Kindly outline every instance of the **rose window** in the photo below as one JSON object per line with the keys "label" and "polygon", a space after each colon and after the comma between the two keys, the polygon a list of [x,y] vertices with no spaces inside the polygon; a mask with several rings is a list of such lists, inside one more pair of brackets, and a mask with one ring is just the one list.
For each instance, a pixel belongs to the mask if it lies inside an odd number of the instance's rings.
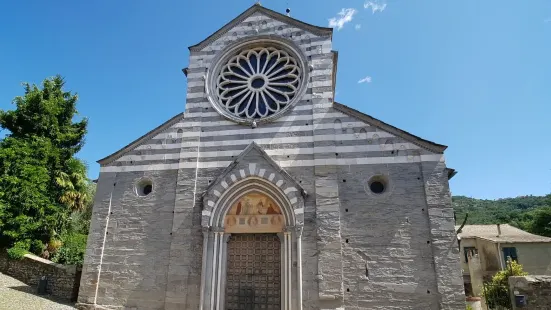
{"label": "rose window", "polygon": [[273,47],[257,47],[241,51],[227,61],[221,68],[215,83],[216,94],[220,106],[234,117],[241,119],[262,119],[278,113],[291,105],[298,93],[301,83],[301,69],[297,60],[286,51]]}

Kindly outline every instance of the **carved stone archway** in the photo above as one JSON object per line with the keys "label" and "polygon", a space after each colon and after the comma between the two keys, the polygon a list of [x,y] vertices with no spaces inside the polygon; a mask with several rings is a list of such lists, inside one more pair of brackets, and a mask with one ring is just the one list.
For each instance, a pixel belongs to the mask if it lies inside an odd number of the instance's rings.
{"label": "carved stone archway", "polygon": [[[217,310],[222,310],[224,306],[225,287],[226,279],[227,245],[228,239],[232,233],[261,233],[265,232],[278,233],[281,243],[281,310],[301,309],[302,287],[301,244],[302,222],[297,222],[296,211],[283,191],[274,184],[260,178],[250,177],[234,184],[225,191],[214,206],[209,217],[208,225],[203,225],[204,241],[201,295],[202,309]],[[270,206],[256,215],[257,211],[247,212],[252,214],[236,214],[236,208],[242,200],[251,197],[261,197],[277,206],[277,210],[273,210],[271,215],[262,215],[264,211],[268,211]],[[292,266],[295,258],[297,262],[296,267]],[[293,278],[297,280],[293,284]]]}
{"label": "carved stone archway", "polygon": [[[287,172],[280,167],[255,143],[251,143],[233,163],[229,165],[209,187],[203,195],[202,225],[203,229],[203,252],[201,286],[201,301],[200,310],[224,310],[227,252],[227,244],[229,236],[233,233],[256,233],[264,231],[278,233],[281,243],[281,310],[302,309],[302,255],[301,238],[304,220],[304,200],[306,192]],[[230,227],[226,224],[232,224],[231,219],[238,220],[231,211],[241,199],[250,195],[258,195],[265,198],[278,207],[278,216],[267,218],[282,221],[271,226],[262,224],[262,217],[257,217],[256,227],[247,227],[246,217],[242,229]],[[276,226],[280,231],[275,231]]]}

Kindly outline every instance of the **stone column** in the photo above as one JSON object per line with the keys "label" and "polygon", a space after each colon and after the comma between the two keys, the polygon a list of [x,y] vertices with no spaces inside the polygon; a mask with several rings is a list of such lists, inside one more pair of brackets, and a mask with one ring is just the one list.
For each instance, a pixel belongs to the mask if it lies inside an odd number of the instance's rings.
{"label": "stone column", "polygon": [[286,273],[286,285],[287,289],[286,294],[286,299],[287,301],[285,309],[290,310],[292,309],[292,233],[291,229],[284,232],[286,243],[286,264],[287,268]]}
{"label": "stone column", "polygon": [[280,295],[281,301],[281,305],[282,305],[281,309],[284,310],[286,309],[286,293],[287,287],[285,279],[286,275],[287,266],[285,257],[286,257],[285,252],[286,244],[285,239],[285,235],[282,231],[282,233],[278,233],[277,235],[280,240],[280,256],[281,270],[280,274],[281,284],[281,297]]}
{"label": "stone column", "polygon": [[326,126],[327,120],[335,111],[332,106],[334,97],[333,88],[333,74],[335,57],[330,39],[321,45],[317,45],[317,50],[312,51],[310,64],[312,77],[311,82],[313,113],[312,117],[314,140],[314,147],[333,147],[334,152],[326,153],[315,153],[314,158],[316,165],[314,169],[315,178],[316,224],[317,233],[319,300],[321,309],[336,309],[343,308],[344,298],[342,262],[342,251],[340,221],[339,178],[338,153],[337,146],[341,144],[337,136],[342,133],[342,122],[338,119],[334,121],[334,141],[317,141],[316,136],[326,136],[332,132]]}
{"label": "stone column", "polygon": [[209,236],[210,230],[207,226],[202,228],[203,236],[203,244],[202,263],[201,280],[200,297],[200,301],[199,310],[204,310],[205,294],[206,277],[207,267],[208,245]]}
{"label": "stone column", "polygon": [[219,292],[219,302],[219,309],[223,309],[225,304],[225,299],[226,285],[227,275],[228,247],[228,243],[231,237],[231,233],[224,233],[222,244],[222,251],[220,256],[221,258],[221,275],[220,280],[221,284]]}
{"label": "stone column", "polygon": [[481,301],[482,309],[487,309],[485,300],[483,296],[483,273],[481,265],[480,258],[477,254],[470,252],[468,255],[468,264],[473,294],[476,297],[480,297]]}
{"label": "stone column", "polygon": [[[336,164],[338,160],[337,155],[337,134],[342,132],[341,122],[337,119],[334,130],[336,140],[332,142],[335,152],[326,154],[314,154],[316,162],[325,162],[325,165],[316,165],[314,169],[315,175],[316,223],[317,233],[319,296],[320,305],[322,309],[336,309],[343,308],[344,294],[343,286],[342,253],[340,214],[339,183],[338,178],[339,168]],[[330,108],[314,108],[314,114],[331,112]],[[323,100],[313,99],[314,103],[323,102]],[[324,119],[314,120],[314,126],[318,121],[322,122]],[[327,134],[322,131],[319,134]],[[319,104],[323,107],[326,105]]]}
{"label": "stone column", "polygon": [[212,270],[210,284],[211,284],[210,293],[210,310],[214,310],[217,302],[216,296],[217,272],[217,263],[219,255],[219,247],[221,236],[221,232],[215,230],[214,234],[213,247],[213,255],[211,261]]}
{"label": "stone column", "polygon": [[461,272],[459,249],[457,243],[457,236],[454,226],[454,218],[445,163],[443,155],[440,162],[423,162],[421,163],[424,186],[429,219],[429,241],[433,255],[434,269],[436,277],[435,280],[438,291],[438,301],[441,309],[465,309],[465,300],[463,280]]}
{"label": "stone column", "polygon": [[216,258],[216,276],[215,280],[216,284],[216,306],[217,307],[213,308],[217,310],[222,309],[220,304],[222,297],[221,291],[223,279],[222,278],[222,273],[223,261],[225,257],[224,252],[226,241],[225,235],[224,231],[218,231],[219,237],[217,249],[218,254]]}
{"label": "stone column", "polygon": [[282,233],[278,233],[278,237],[280,238],[281,242],[281,302],[283,310],[294,310],[292,303],[292,232],[294,229],[294,227],[285,227]]}
{"label": "stone column", "polygon": [[[191,122],[199,125],[182,127],[183,133],[178,137],[182,140],[180,153],[197,152],[197,156],[180,156],[180,164],[187,164],[194,162],[196,166],[192,168],[180,168],[177,176],[173,218],[169,264],[167,268],[167,282],[165,300],[165,310],[178,310],[186,306],[192,308],[200,308],[199,301],[195,296],[200,295],[201,285],[201,278],[199,265],[201,252],[197,253],[194,249],[201,245],[201,233],[193,221],[196,212],[200,212],[200,205],[196,203],[200,195],[197,189],[197,167],[201,129],[200,118],[188,119],[186,116],[186,122]],[[189,253],[189,255],[180,256],[182,252]]]}
{"label": "stone column", "polygon": [[302,310],[303,308],[302,293],[302,244],[301,239],[302,235],[303,227],[297,227],[296,231],[297,253],[297,306],[297,310]]}

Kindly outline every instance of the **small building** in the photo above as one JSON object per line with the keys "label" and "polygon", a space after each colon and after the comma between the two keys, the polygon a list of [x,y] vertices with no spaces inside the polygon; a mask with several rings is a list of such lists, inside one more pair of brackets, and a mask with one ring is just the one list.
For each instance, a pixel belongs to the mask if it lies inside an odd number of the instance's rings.
{"label": "small building", "polygon": [[507,224],[490,225],[465,225],[458,234],[460,248],[462,268],[466,294],[472,295],[471,280],[471,275],[468,262],[469,254],[473,255],[478,254],[482,279],[488,280],[499,271],[506,268],[507,256],[523,265],[524,270],[530,274],[535,275],[551,275],[551,238],[541,236],[532,234]]}

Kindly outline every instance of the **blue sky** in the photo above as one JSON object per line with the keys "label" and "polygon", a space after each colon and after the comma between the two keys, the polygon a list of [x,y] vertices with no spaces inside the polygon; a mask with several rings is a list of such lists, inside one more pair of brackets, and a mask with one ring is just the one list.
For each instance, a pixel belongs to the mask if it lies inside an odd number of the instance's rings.
{"label": "blue sky", "polygon": [[[449,146],[446,155],[448,165],[460,172],[451,182],[452,193],[480,198],[497,198],[531,194],[542,195],[551,191],[551,0],[474,0],[454,1],[432,0],[395,0],[363,2],[366,0],[264,0],[262,5],[283,13],[289,2],[294,17],[316,25],[342,27],[334,32],[334,48],[340,52],[336,100],[424,138]],[[253,4],[250,0],[216,0],[204,1],[150,0],[38,1],[4,1],[0,6],[0,109],[12,109],[11,100],[22,93],[21,82],[39,83],[45,78],[59,73],[66,78],[68,89],[78,92],[80,114],[91,119],[86,145],[79,155],[89,164],[89,177],[96,178],[100,168],[95,161],[114,152],[185,109],[186,80],[180,69],[188,65],[188,47],[202,40]]]}

